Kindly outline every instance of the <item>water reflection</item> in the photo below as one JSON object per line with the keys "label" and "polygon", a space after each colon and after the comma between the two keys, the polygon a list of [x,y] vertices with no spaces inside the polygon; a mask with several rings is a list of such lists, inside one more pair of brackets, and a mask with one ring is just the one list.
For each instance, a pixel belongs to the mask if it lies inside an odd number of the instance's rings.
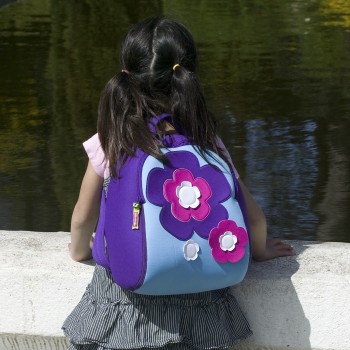
{"label": "water reflection", "polygon": [[288,121],[276,121],[270,122],[262,120],[250,120],[245,123],[246,137],[246,147],[245,161],[247,174],[246,179],[248,186],[254,189],[254,194],[263,207],[266,208],[266,213],[273,231],[286,237],[294,237],[301,234],[305,240],[313,238],[319,217],[312,211],[312,199],[316,188],[318,173],[317,161],[319,156],[314,133],[317,124],[312,120],[308,120],[297,123]]}
{"label": "water reflection", "polygon": [[347,1],[315,0],[308,2],[300,0],[267,4],[265,0],[250,2],[234,2],[227,0],[189,2],[185,1],[139,1],[67,2],[34,0],[11,4],[0,9],[0,160],[0,229],[68,230],[70,217],[86,162],[80,143],[95,132],[96,110],[100,91],[106,81],[120,68],[117,59],[117,48],[125,32],[130,25],[149,15],[162,14],[173,16],[184,22],[194,34],[200,52],[199,74],[211,107],[217,113],[224,141],[228,144],[240,173],[266,211],[272,235],[291,238],[349,241],[350,190],[349,177],[350,141],[347,132],[350,126],[350,71],[347,23],[346,19],[350,12]]}
{"label": "water reflection", "polygon": [[321,13],[325,15],[324,25],[329,26],[338,26],[346,28],[350,28],[350,4],[348,0],[324,0],[321,7]]}

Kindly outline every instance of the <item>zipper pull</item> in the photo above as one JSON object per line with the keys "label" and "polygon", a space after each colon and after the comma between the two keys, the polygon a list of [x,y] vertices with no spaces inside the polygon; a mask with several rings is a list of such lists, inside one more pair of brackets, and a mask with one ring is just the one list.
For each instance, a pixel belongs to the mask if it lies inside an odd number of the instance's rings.
{"label": "zipper pull", "polygon": [[140,214],[141,208],[141,204],[139,203],[133,203],[133,216],[132,229],[135,230],[139,229]]}

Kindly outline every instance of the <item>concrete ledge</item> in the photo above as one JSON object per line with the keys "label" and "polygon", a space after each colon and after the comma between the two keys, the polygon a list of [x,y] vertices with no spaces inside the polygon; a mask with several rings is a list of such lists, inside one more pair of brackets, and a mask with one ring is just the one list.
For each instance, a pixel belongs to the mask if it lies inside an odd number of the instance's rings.
{"label": "concrete ledge", "polygon": [[[350,244],[294,241],[293,244],[297,253],[296,257],[277,259],[273,261],[252,264],[246,279],[232,290],[248,319],[254,332],[254,336],[236,348],[237,350],[268,349],[280,350],[285,349],[350,350]],[[91,278],[93,270],[93,264],[74,263],[68,256],[67,245],[70,239],[67,232],[46,233],[9,231],[0,231],[0,350],[34,350],[64,350],[69,344],[63,335],[60,328],[65,318],[78,302]]]}

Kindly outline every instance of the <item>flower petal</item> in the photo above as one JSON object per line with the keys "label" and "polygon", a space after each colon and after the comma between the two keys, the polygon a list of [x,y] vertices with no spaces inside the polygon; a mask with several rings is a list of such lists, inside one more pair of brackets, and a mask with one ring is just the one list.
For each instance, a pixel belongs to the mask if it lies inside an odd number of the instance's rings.
{"label": "flower petal", "polygon": [[240,261],[244,256],[245,255],[245,251],[244,247],[240,247],[239,244],[233,252],[229,252],[227,261],[229,261],[233,263]]}
{"label": "flower petal", "polygon": [[212,193],[211,200],[218,203],[224,202],[226,200],[231,196],[231,189],[229,184],[224,174],[220,170],[215,167],[208,165],[204,165],[206,166],[201,167],[200,176],[206,179],[211,189]]}
{"label": "flower petal", "polygon": [[197,198],[194,203],[189,206],[193,209],[197,208],[200,204],[200,202]]}
{"label": "flower petal", "polygon": [[169,203],[167,203],[162,209],[160,213],[160,221],[165,230],[166,230],[175,237],[181,240],[188,240],[193,234],[193,226],[190,224],[186,222],[182,222],[176,219],[173,215],[171,211],[171,208]]}
{"label": "flower petal", "polygon": [[213,227],[215,228],[220,221],[228,219],[228,213],[225,207],[219,204],[215,205],[217,206],[212,207],[210,212],[208,216],[206,217],[205,221],[194,221],[194,229],[197,234],[203,238],[207,239],[209,236],[210,232]]}
{"label": "flower petal", "polygon": [[239,245],[244,247],[245,246],[248,244],[249,240],[249,239],[248,235],[245,229],[241,227],[237,227],[236,231],[235,232],[236,237],[237,235],[238,243]]}
{"label": "flower petal", "polygon": [[171,212],[175,218],[181,222],[188,222],[191,218],[191,207],[190,209],[188,205],[187,208],[178,200],[177,200],[171,203]]}
{"label": "flower petal", "polygon": [[158,206],[162,206],[166,203],[166,199],[164,198],[163,191],[163,185],[166,181],[166,180],[170,178],[171,174],[169,170],[165,170],[160,168],[154,168],[149,172],[147,180],[146,196],[150,202]]}

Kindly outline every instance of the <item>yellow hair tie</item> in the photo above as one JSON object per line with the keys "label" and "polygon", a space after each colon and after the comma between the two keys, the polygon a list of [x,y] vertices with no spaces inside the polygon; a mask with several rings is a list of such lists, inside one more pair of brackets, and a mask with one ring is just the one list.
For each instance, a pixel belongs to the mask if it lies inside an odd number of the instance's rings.
{"label": "yellow hair tie", "polygon": [[181,66],[179,65],[181,64],[175,64],[172,68],[172,69],[174,72],[176,68]]}

